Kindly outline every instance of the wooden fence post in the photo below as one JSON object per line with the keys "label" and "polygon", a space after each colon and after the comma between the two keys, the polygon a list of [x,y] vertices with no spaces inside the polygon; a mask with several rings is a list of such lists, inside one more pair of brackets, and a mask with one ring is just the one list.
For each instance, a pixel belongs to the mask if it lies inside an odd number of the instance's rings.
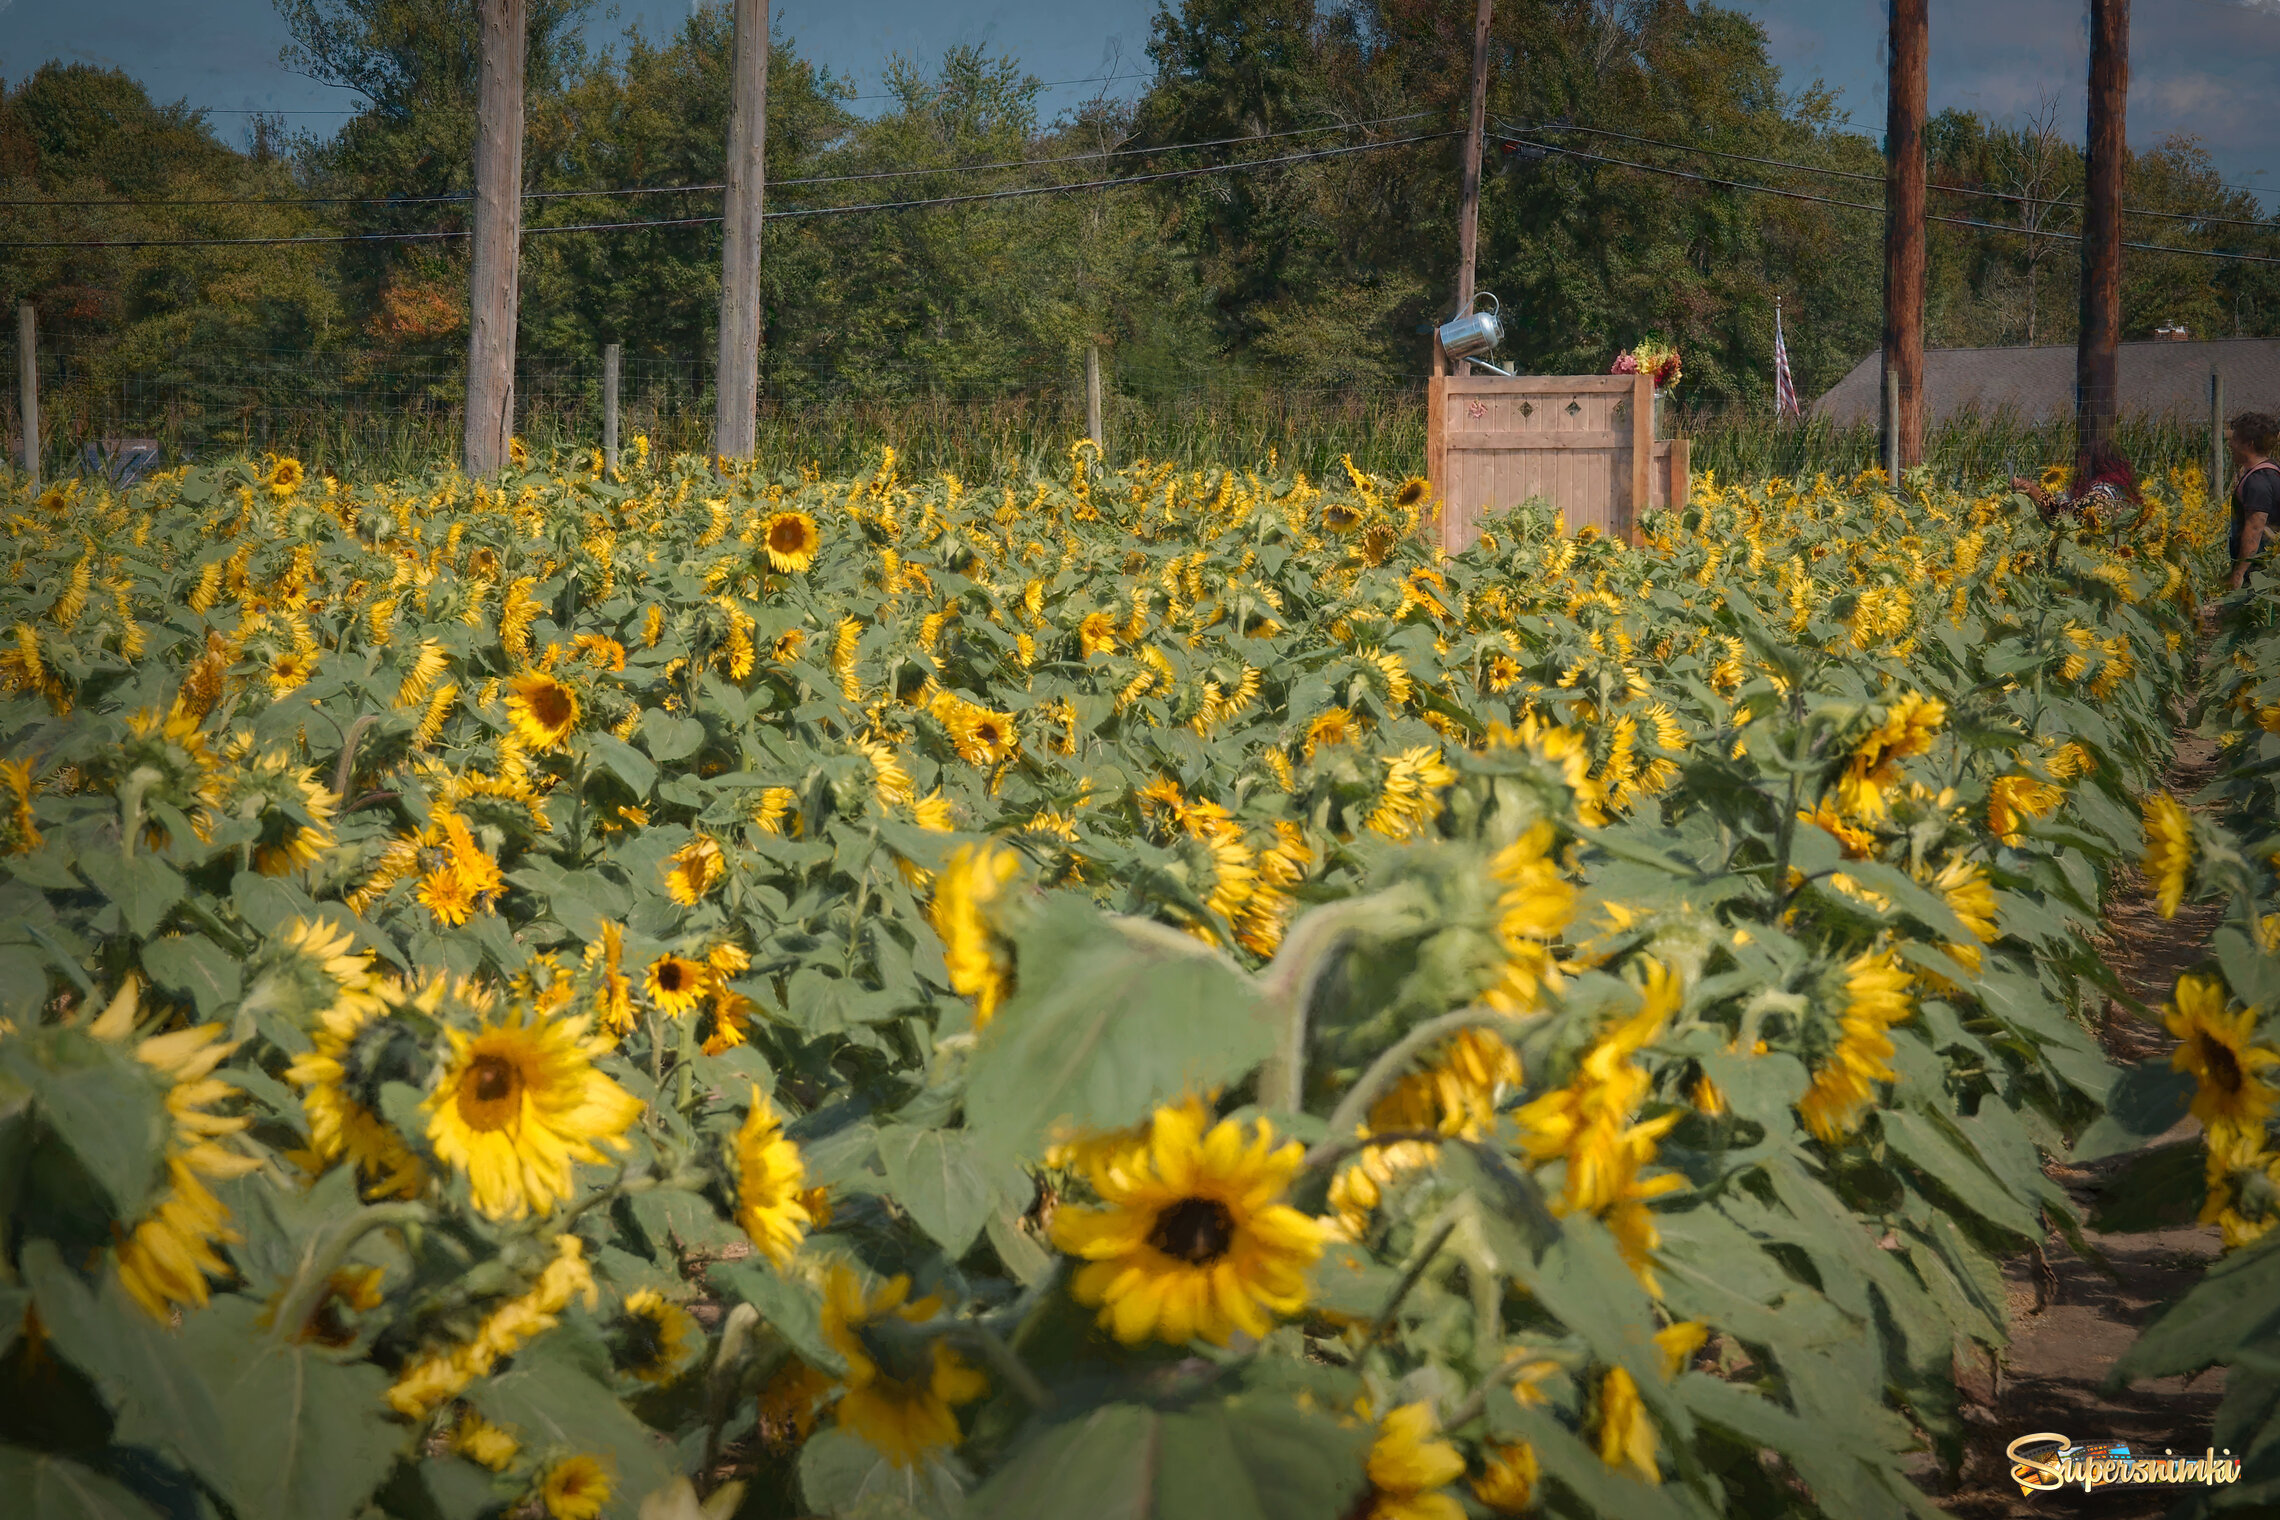
{"label": "wooden fence post", "polygon": [[619,455],[619,398],[622,361],[622,344],[614,342],[605,345],[603,353],[603,450],[606,472],[613,476],[618,473]]}
{"label": "wooden fence post", "polygon": [[[1455,316],[1462,317],[1474,305],[1479,201],[1481,184],[1488,54],[1493,0],[1478,0],[1470,84],[1470,108],[1468,134],[1463,149],[1460,194],[1460,263]],[[1472,373],[1471,361],[1464,361],[1454,367],[1457,373]]]}
{"label": "wooden fence post", "polygon": [[506,460],[513,425],[521,197],[525,58],[527,48],[525,0],[479,0],[480,36],[474,218],[470,280],[471,319],[464,444],[465,468],[470,477],[481,478],[498,472]]}
{"label": "wooden fence post", "polygon": [[2230,462],[2225,411],[2225,388],[2222,374],[2212,365],[2209,382],[2210,410],[2209,467],[2207,490],[2208,499],[2214,503],[2225,499]]}
{"label": "wooden fence post", "polygon": [[1653,404],[1654,384],[1651,375],[1642,369],[1634,373],[1631,400],[1631,476],[1629,498],[1620,527],[1621,537],[1635,545],[1639,540],[1639,521],[1649,501],[1654,432]]}
{"label": "wooden fence post", "polygon": [[42,486],[40,424],[38,389],[36,309],[30,302],[21,302],[18,312],[19,356],[19,388],[24,464],[31,492],[37,494]]}
{"label": "wooden fence post", "polygon": [[1439,543],[1452,554],[1459,548],[1451,536],[1463,525],[1453,523],[1449,495],[1451,485],[1447,467],[1447,439],[1448,379],[1439,363],[1440,347],[1436,336],[1434,369],[1428,380],[1426,399],[1426,470],[1429,500],[1434,503],[1438,513]]}
{"label": "wooden fence post", "polygon": [[755,452],[759,347],[761,339],[760,280],[764,210],[764,162],[769,22],[768,0],[735,0],[732,111],[728,143],[720,320],[716,386],[715,455],[722,459],[750,459]]}

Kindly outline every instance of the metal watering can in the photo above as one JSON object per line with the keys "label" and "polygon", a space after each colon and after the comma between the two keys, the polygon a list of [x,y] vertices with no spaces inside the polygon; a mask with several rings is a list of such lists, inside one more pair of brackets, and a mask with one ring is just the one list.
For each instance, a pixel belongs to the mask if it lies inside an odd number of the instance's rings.
{"label": "metal watering can", "polygon": [[1480,357],[1492,351],[1500,344],[1503,333],[1501,318],[1501,303],[1493,293],[1481,292],[1475,298],[1485,295],[1496,307],[1489,312],[1472,311],[1459,316],[1438,329],[1440,344],[1446,356],[1452,361],[1469,359],[1499,373],[1509,373],[1489,364]]}

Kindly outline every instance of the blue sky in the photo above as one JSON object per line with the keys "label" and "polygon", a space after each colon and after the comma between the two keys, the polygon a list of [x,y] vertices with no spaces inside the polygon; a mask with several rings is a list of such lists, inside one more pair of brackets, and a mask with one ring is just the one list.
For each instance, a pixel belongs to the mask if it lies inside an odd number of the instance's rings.
{"label": "blue sky", "polygon": [[[18,80],[50,56],[116,65],[143,78],[156,95],[214,109],[217,128],[234,138],[250,108],[292,111],[292,125],[321,131],[349,101],[342,93],[290,74],[275,62],[284,35],[269,0],[0,0],[0,72]],[[2148,146],[2175,132],[2196,136],[2210,149],[2227,181],[2280,198],[2280,0],[2134,0],[2129,125],[2132,142]],[[775,24],[809,56],[876,92],[883,62],[894,53],[929,62],[955,43],[974,43],[1013,54],[1044,81],[1084,81],[1145,71],[1151,0],[774,0]],[[2016,120],[2052,97],[2068,135],[2080,138],[2087,50],[2085,0],[1931,0],[1931,107],[1960,106]],[[1824,79],[1859,127],[1881,130],[1885,7],[1881,0],[1729,0],[1760,21],[1791,89]],[[620,0],[597,7],[589,35],[603,42],[630,23],[661,33],[685,13],[690,0]],[[1058,84],[1044,96],[1049,114],[1101,90],[1133,91],[1137,78]]]}

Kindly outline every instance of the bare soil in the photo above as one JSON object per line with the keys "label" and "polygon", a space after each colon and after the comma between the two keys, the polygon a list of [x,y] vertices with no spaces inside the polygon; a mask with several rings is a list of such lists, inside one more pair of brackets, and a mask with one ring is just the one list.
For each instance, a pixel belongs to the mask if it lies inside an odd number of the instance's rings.
{"label": "bare soil", "polygon": [[[1958,1483],[1938,1500],[1949,1513],[1972,1520],[2041,1520],[2077,1516],[2109,1520],[2155,1520],[2182,1496],[2174,1489],[2119,1489],[2026,1494],[2009,1481],[2005,1447],[2022,1434],[2058,1431],[2076,1440],[2125,1442],[2134,1450],[2200,1452],[2206,1445],[2223,1389],[2222,1368],[2189,1379],[2155,1379],[2109,1393],[2106,1376],[2146,1322],[2190,1288],[2220,1252],[2220,1233],[2187,1218],[2142,1232],[2085,1234],[2103,1261],[2084,1260],[2054,1232],[2041,1251],[2005,1263],[2014,1339],[1995,1367],[1965,1378],[1969,1437]],[[2148,1014],[2147,1018],[2108,998],[2099,1038],[2114,1060],[2138,1061],[2174,1047],[2158,1016],[2180,973],[2201,959],[2222,909],[2186,904],[2174,920],[2163,920],[2136,873],[2127,871],[2110,903],[2097,950]],[[2045,1171],[2065,1188],[2087,1221],[2102,1189],[2139,1151],[2076,1166],[2053,1163]],[[2200,789],[2215,768],[2215,746],[2181,731],[2167,785],[2182,798]],[[2198,1123],[2188,1118],[2153,1145],[2197,1137]]]}

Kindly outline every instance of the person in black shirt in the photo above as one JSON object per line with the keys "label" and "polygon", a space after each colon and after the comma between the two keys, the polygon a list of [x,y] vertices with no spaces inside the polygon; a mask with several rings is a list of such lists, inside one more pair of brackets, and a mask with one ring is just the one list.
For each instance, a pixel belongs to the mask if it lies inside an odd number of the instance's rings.
{"label": "person in black shirt", "polygon": [[2229,544],[2232,566],[2228,584],[2236,590],[2242,587],[2262,548],[2280,538],[2280,464],[2270,458],[2280,437],[2280,422],[2266,414],[2250,412],[2232,418],[2228,431],[2228,446],[2237,474],[2231,502],[2231,526]]}

